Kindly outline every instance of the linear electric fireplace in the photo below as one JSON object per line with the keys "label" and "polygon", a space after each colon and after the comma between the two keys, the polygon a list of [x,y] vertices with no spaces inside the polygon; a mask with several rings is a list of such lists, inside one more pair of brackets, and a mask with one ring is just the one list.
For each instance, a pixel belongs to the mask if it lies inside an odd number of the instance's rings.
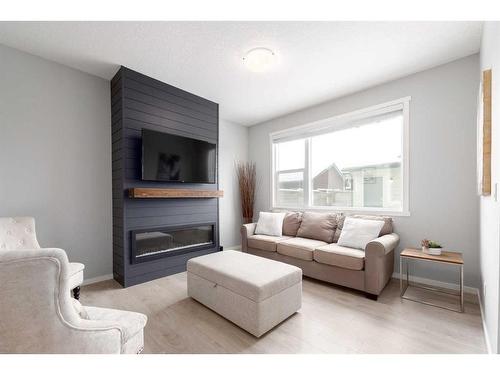
{"label": "linear electric fireplace", "polygon": [[178,226],[135,230],[131,231],[132,257],[131,262],[135,264],[141,262],[149,261],[165,257],[196,251],[213,247],[215,243],[214,233],[215,223],[208,223],[206,224],[200,224],[185,226]]}

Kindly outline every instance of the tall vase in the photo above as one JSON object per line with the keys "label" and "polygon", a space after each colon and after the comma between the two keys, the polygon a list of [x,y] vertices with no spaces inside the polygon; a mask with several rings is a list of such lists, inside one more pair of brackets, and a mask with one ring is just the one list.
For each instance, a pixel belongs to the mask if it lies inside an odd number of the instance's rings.
{"label": "tall vase", "polygon": [[236,171],[238,180],[241,204],[241,210],[244,224],[252,223],[253,219],[253,210],[255,198],[256,184],[256,167],[255,163],[251,162],[238,162],[236,165]]}

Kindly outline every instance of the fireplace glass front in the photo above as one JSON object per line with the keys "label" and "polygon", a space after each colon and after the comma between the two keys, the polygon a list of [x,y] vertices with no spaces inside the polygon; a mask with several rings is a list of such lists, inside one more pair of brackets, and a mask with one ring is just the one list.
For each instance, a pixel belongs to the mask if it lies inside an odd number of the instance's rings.
{"label": "fireplace glass front", "polygon": [[186,227],[157,228],[153,229],[132,231],[132,263],[136,263],[176,254],[199,250],[202,248],[208,248],[214,245],[214,224],[205,224]]}

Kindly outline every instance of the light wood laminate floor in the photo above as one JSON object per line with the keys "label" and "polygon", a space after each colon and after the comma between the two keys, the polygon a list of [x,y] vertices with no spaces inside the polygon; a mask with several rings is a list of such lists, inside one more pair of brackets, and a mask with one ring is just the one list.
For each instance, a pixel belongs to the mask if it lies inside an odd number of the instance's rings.
{"label": "light wood laminate floor", "polygon": [[[148,323],[145,329],[145,353],[486,353],[479,307],[475,296],[466,295],[465,313],[461,314],[405,300],[399,299],[399,282],[393,279],[376,302],[368,299],[360,292],[305,278],[303,284],[303,305],[301,310],[260,338],[256,338],[187,296],[186,291],[186,273],[181,273],[125,289],[113,280],[106,281],[82,287],[81,301],[83,305],[107,307],[142,312],[148,316]],[[448,302],[447,298],[436,294],[435,301]],[[409,288],[408,293],[421,293]]]}

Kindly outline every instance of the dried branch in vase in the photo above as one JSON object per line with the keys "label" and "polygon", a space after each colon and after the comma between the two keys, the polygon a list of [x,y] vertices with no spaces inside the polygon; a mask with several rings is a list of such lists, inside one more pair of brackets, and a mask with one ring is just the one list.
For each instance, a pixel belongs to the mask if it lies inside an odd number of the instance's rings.
{"label": "dried branch in vase", "polygon": [[241,203],[242,213],[243,219],[246,224],[252,222],[254,213],[253,211],[255,198],[256,188],[256,167],[255,163],[247,162],[238,162],[236,165],[236,170],[238,179]]}

